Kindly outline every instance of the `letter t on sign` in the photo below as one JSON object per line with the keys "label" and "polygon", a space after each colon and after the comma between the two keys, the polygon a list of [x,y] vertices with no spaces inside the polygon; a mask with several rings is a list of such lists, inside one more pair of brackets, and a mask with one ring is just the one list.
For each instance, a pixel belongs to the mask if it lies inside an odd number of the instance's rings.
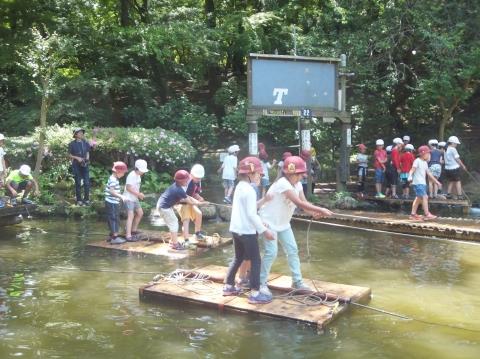
{"label": "letter t on sign", "polygon": [[274,102],[275,105],[279,105],[283,104],[282,100],[284,95],[288,95],[288,89],[286,88],[274,88],[273,91],[273,96],[276,96],[276,98]]}

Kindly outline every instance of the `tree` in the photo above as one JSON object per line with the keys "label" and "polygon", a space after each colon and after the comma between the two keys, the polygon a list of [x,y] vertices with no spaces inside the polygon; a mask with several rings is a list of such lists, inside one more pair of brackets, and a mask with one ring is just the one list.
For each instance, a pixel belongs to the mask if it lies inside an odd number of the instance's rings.
{"label": "tree", "polygon": [[38,92],[41,96],[40,121],[40,130],[38,150],[34,171],[34,176],[38,177],[41,169],[45,148],[45,132],[47,124],[47,117],[49,108],[60,87],[60,80],[63,76],[61,70],[68,60],[67,54],[73,50],[68,40],[59,36],[56,32],[50,33],[45,29],[42,31],[34,27],[32,30],[32,39],[31,44],[24,49],[19,55],[22,61],[19,65],[26,69],[32,78],[32,82]]}

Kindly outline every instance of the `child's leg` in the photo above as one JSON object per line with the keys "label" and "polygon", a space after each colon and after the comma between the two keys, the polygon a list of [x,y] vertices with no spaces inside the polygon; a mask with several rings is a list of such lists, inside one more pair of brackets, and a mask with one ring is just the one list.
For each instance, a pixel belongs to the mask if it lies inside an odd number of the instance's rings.
{"label": "child's leg", "polygon": [[178,220],[173,209],[174,208],[170,208],[164,209],[160,208],[159,211],[166,224],[169,229],[171,239],[170,240],[171,243],[177,243],[178,231],[179,227]]}
{"label": "child's leg", "polygon": [[429,213],[428,196],[425,194],[422,198],[422,207],[425,215],[428,215]]}
{"label": "child's leg", "polygon": [[250,260],[244,260],[239,268],[238,272],[240,280],[244,280],[248,279],[248,273],[250,272],[251,268],[251,264]]}
{"label": "child's leg", "polygon": [[457,195],[458,196],[462,196],[463,194],[462,188],[461,181],[456,181],[455,184]]}
{"label": "child's leg", "polygon": [[235,256],[234,254],[234,259],[231,264],[228,271],[225,279],[225,283],[229,285],[234,286],[235,282],[235,277],[238,270],[244,259],[245,252],[243,244],[241,240],[241,236],[237,235],[238,234],[233,234],[234,250]]}
{"label": "child's leg", "polygon": [[132,231],[136,232],[138,230],[138,226],[143,216],[143,210],[139,205],[135,210],[135,214],[132,226]]}
{"label": "child's leg", "polygon": [[224,192],[224,196],[227,197],[228,195],[229,185],[228,187],[227,180],[223,180]]}
{"label": "child's leg", "polygon": [[201,211],[197,206],[193,206],[192,210],[193,210],[195,218],[195,233],[201,231],[202,225],[202,220],[203,216]]}
{"label": "child's leg", "polygon": [[126,229],[126,238],[130,238],[132,235],[131,236],[132,229],[132,225],[134,218],[134,210],[129,208],[127,208],[127,212]]}
{"label": "child's leg", "polygon": [[411,213],[414,214],[416,214],[418,209],[418,207],[420,203],[422,200],[422,198],[417,196],[416,196],[412,204],[412,209]]}
{"label": "child's leg", "polygon": [[114,234],[114,213],[113,206],[115,205],[106,201],[105,200],[105,205],[107,217],[107,224],[110,232],[110,236],[113,236]]}
{"label": "child's leg", "polygon": [[229,185],[227,193],[227,197],[232,198],[232,195],[234,187],[230,182]]}
{"label": "child's leg", "polygon": [[243,262],[251,262],[250,281],[250,288],[254,291],[258,291],[260,287],[260,273],[261,261],[259,248],[258,241],[258,237],[255,233],[255,235],[245,235],[241,238],[245,251],[244,258],[247,259]]}
{"label": "child's leg", "polygon": [[447,194],[452,194],[452,190],[453,188],[454,182],[450,181],[448,183]]}
{"label": "child's leg", "polygon": [[190,220],[191,219],[187,218],[182,222],[182,230],[184,239],[190,238],[189,237],[189,228]]}
{"label": "child's leg", "polygon": [[[260,283],[263,285],[265,285],[268,279],[272,264],[277,256],[278,249],[278,245],[277,238],[273,240],[268,240],[262,237],[261,240],[264,250],[264,255],[261,262]],[[277,233],[273,232],[275,236],[275,238]]]}
{"label": "child's leg", "polygon": [[286,230],[278,233],[278,240],[281,244],[283,250],[287,257],[288,264],[292,275],[292,283],[302,283],[302,277],[301,270],[300,261],[298,253],[298,249],[293,232],[291,228]]}
{"label": "child's leg", "polygon": [[112,234],[114,237],[119,235],[120,227],[120,204],[115,204],[114,207],[114,221]]}

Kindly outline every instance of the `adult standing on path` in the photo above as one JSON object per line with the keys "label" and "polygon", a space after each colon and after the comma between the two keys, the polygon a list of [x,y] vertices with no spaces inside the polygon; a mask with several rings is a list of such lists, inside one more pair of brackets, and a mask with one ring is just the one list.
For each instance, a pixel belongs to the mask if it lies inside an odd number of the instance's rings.
{"label": "adult standing on path", "polygon": [[[72,168],[74,176],[76,200],[77,205],[81,206],[90,204],[89,196],[90,188],[89,165],[89,154],[91,147],[89,143],[84,138],[85,130],[81,128],[78,128],[73,131],[73,136],[74,140],[69,144],[69,157],[72,161]],[[82,200],[81,186],[83,182],[84,196]]]}

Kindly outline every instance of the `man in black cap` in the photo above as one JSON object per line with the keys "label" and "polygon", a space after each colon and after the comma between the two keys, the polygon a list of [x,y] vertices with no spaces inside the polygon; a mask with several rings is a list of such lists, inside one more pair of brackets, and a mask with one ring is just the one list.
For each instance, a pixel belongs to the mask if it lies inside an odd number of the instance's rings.
{"label": "man in black cap", "polygon": [[[84,139],[85,130],[81,128],[78,128],[73,131],[74,140],[69,145],[69,158],[72,159],[72,167],[74,176],[76,197],[77,205],[81,206],[90,204],[89,197],[90,184],[89,171],[89,152],[91,148],[90,144]],[[81,183],[83,179],[84,194],[84,198],[82,201],[81,190]]]}

